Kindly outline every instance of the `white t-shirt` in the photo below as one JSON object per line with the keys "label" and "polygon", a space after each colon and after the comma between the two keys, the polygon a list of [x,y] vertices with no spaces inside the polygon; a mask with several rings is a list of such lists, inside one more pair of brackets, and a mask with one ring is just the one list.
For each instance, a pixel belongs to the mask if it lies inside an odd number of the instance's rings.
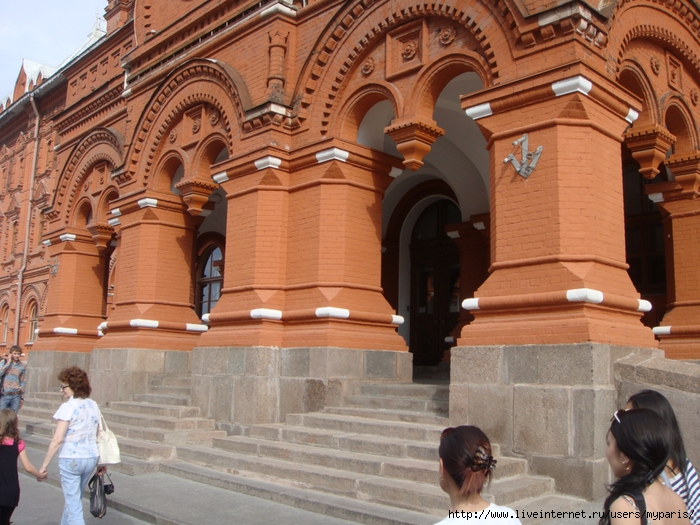
{"label": "white t-shirt", "polygon": [[491,503],[487,508],[481,511],[475,511],[469,516],[467,512],[457,511],[456,515],[451,511],[447,518],[446,518],[435,525],[468,525],[471,523],[490,523],[496,525],[521,525],[520,520],[516,517],[516,513],[512,509]]}
{"label": "white t-shirt", "polygon": [[91,458],[100,457],[96,442],[96,438],[100,412],[96,403],[88,398],[76,398],[72,397],[60,406],[52,418],[62,421],[69,421],[69,426],[59,451],[59,458]]}

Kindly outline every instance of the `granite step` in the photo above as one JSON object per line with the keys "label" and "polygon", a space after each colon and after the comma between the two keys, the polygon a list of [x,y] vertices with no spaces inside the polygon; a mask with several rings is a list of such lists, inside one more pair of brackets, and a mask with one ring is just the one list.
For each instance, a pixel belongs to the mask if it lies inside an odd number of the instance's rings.
{"label": "granite step", "polygon": [[197,418],[177,418],[157,416],[127,412],[116,411],[111,409],[103,411],[103,415],[110,426],[113,423],[135,427],[166,430],[215,430],[215,422],[213,419]]}
{"label": "granite step", "polygon": [[155,385],[149,385],[149,393],[154,394],[171,396],[182,397],[189,397],[191,394],[191,386],[177,386]]}
{"label": "granite step", "polygon": [[175,406],[189,406],[191,403],[191,398],[187,395],[179,395],[159,394],[151,393],[149,394],[133,394],[131,397],[133,401],[151,404],[157,404]]}
{"label": "granite step", "polygon": [[416,423],[441,426],[443,429],[450,424],[447,417],[424,412],[422,413],[400,410],[386,410],[374,408],[361,408],[344,406],[342,407],[327,407],[321,412],[327,414],[337,414],[384,421],[394,421]]}
{"label": "granite step", "polygon": [[408,398],[416,398],[427,399],[435,401],[449,401],[449,385],[421,384],[412,383],[408,384],[388,384],[364,384],[360,386],[360,395],[370,396]]}
{"label": "granite step", "polygon": [[143,414],[155,416],[182,418],[195,418],[199,417],[201,412],[199,407],[167,405],[152,403],[129,401],[120,401],[109,403],[109,409],[114,411],[126,413]]}
{"label": "granite step", "polygon": [[449,409],[449,404],[448,400],[435,400],[415,398],[407,398],[387,396],[354,395],[356,396],[344,396],[343,401],[344,407],[349,407],[390,410],[409,411],[416,413],[428,412],[443,416],[447,416]]}
{"label": "granite step", "polygon": [[436,521],[435,515],[427,514],[423,511],[415,512],[375,503],[318,492],[228,473],[181,461],[176,461],[161,465],[161,471],[173,475],[197,482],[246,494],[318,513],[368,525],[433,525]]}
{"label": "granite step", "polygon": [[110,429],[119,437],[125,437],[130,439],[158,443],[172,446],[176,445],[193,444],[208,446],[212,446],[214,438],[219,438],[226,437],[226,432],[217,430],[166,430],[150,428],[142,428],[114,423],[109,425]]}
{"label": "granite step", "polygon": [[286,423],[291,426],[298,426],[349,433],[380,436],[405,440],[438,443],[442,431],[445,425],[435,425],[396,421],[382,421],[378,419],[364,418],[346,415],[323,413],[309,413],[305,414],[287,414]]}
{"label": "granite step", "polygon": [[[288,442],[273,441],[252,437],[233,436],[222,438],[214,438],[213,447],[240,454],[278,459],[290,462],[321,466],[333,469],[413,481],[423,483],[434,484],[437,476],[438,464],[437,460],[424,460],[406,457],[395,457],[338,449],[332,449]],[[527,473],[527,463],[524,459],[514,458],[499,458],[498,468],[496,472],[496,479],[521,475]]]}

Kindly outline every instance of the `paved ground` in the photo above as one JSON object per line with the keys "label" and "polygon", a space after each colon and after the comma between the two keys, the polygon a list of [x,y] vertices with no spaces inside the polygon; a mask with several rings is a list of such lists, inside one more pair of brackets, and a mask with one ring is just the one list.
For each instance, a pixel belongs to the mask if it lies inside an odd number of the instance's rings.
{"label": "paved ground", "polygon": [[[280,523],[287,525],[351,525],[350,521],[311,512],[263,499],[226,490],[161,473],[133,477],[115,472],[111,474],[115,487],[115,494],[109,497],[111,506],[103,519],[99,521],[90,515],[86,499],[85,504],[86,524],[113,525],[215,525],[243,524],[248,525],[266,525]],[[35,479],[25,475],[20,465],[22,494],[20,504],[13,517],[15,525],[59,525],[63,506],[63,498],[58,477],[58,469],[55,460],[49,467],[50,476],[47,482],[37,483]],[[596,525],[598,520],[587,518],[579,519],[560,519],[536,520],[537,525]],[[28,454],[34,466],[40,466],[44,456],[44,451],[28,448]],[[582,506],[587,517],[592,511],[602,510],[602,502],[595,502]]]}

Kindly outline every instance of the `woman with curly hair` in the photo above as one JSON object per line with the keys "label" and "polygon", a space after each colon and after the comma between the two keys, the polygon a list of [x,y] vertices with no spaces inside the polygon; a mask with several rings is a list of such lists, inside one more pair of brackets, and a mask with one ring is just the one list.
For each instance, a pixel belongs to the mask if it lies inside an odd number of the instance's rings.
{"label": "woman with curly hair", "polygon": [[[100,412],[96,402],[90,399],[91,388],[86,372],[74,365],[61,371],[58,376],[65,401],[53,416],[58,422],[40,471],[45,472],[49,464],[58,451],[59,457],[58,462],[65,503],[61,525],[84,525],[82,495],[86,485],[98,462],[99,454],[96,440],[98,432]],[[106,468],[100,467],[98,471],[104,472]]]}
{"label": "woman with curly hair", "polygon": [[481,497],[482,488],[488,482],[497,462],[493,457],[489,439],[480,429],[474,426],[447,427],[442,433],[439,448],[440,465],[439,463],[440,486],[450,497],[450,509],[448,517],[441,521],[436,525],[453,525],[471,523],[472,521],[490,523],[497,525],[522,525],[513,510],[490,503]]}

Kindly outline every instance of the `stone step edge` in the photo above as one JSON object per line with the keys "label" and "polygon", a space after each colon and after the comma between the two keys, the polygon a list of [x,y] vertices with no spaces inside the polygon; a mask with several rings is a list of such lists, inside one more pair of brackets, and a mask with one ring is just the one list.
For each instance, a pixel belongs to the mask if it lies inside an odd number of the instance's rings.
{"label": "stone step edge", "polygon": [[[287,414],[287,417],[301,417],[301,424],[287,422],[282,424],[290,426],[312,428],[319,428],[317,427],[308,427],[303,423],[304,417],[319,417],[323,419],[334,419],[342,421],[376,424],[380,424],[386,426],[396,426],[408,428],[414,428],[439,431],[441,432],[447,426],[427,423],[419,423],[403,421],[370,418],[366,417],[342,414],[334,414],[321,411],[319,412],[295,413]],[[444,419],[448,422],[448,417]],[[335,408],[344,408],[342,407],[332,407]],[[367,435],[376,435],[374,434],[364,434]]]}
{"label": "stone step edge", "polygon": [[[332,406],[326,407],[319,412],[313,412],[318,414],[339,415],[346,415],[350,417],[356,417],[364,419],[386,422],[389,421],[406,422],[418,424],[425,424],[444,427],[449,426],[449,417],[430,411],[417,411],[405,410],[387,409],[368,407],[349,406]],[[425,423],[408,421],[404,421],[400,419],[393,420],[381,419],[381,415],[390,415],[398,418],[402,417],[433,418],[440,420],[439,423]],[[378,417],[368,417],[365,415],[354,415],[350,412],[363,413],[376,413]],[[333,413],[334,410],[339,413]]]}
{"label": "stone step edge", "polygon": [[[249,477],[238,476],[186,462],[176,461],[161,465],[161,472],[182,477],[201,483],[268,500],[320,514],[370,525],[432,525],[437,521],[435,516],[383,505],[310,490],[297,488]],[[189,475],[184,477],[183,472]]]}

